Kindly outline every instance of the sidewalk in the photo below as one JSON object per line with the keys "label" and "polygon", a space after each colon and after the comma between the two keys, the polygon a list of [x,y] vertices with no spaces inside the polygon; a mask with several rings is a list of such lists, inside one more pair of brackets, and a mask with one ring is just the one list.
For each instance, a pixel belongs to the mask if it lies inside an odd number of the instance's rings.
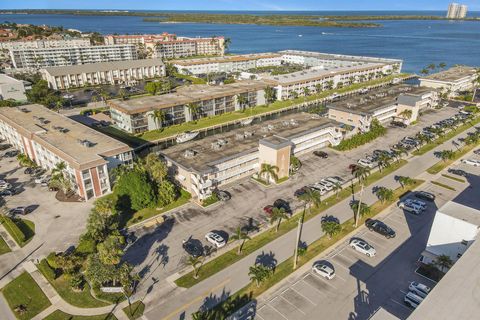
{"label": "sidewalk", "polygon": [[20,249],[19,245],[17,244],[13,238],[5,228],[2,223],[1,225],[0,223],[0,235],[5,241],[12,251],[14,251]]}

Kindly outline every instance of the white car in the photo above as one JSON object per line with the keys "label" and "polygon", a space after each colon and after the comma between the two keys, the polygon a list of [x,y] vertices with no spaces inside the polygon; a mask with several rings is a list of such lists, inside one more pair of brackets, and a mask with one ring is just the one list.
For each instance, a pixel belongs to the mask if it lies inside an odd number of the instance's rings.
{"label": "white car", "polygon": [[465,164],[471,165],[476,167],[479,166],[480,166],[480,160],[472,159],[462,159],[461,162]]}
{"label": "white car", "polygon": [[226,241],[225,240],[221,235],[217,233],[212,231],[213,232],[208,232],[205,236],[206,240],[211,243],[215,245],[218,248],[220,248],[226,245]]}
{"label": "white car", "polygon": [[313,264],[312,269],[313,272],[329,280],[333,279],[335,276],[335,272],[331,267],[326,264],[318,262]]}
{"label": "white car", "polygon": [[417,308],[423,300],[423,299],[424,298],[420,297],[413,292],[409,292],[405,295],[404,300],[405,304],[406,304],[412,308]]}
{"label": "white car", "polygon": [[370,245],[365,241],[360,239],[353,239],[350,241],[350,245],[353,249],[362,253],[369,257],[372,257],[376,255],[376,251],[375,248]]}
{"label": "white car", "polygon": [[49,176],[42,176],[37,178],[33,181],[37,184],[44,184],[49,182],[50,178]]}
{"label": "white car", "polygon": [[1,183],[0,184],[0,190],[5,190],[13,188],[11,187],[13,186],[9,183],[4,181]]}
{"label": "white car", "polygon": [[414,293],[418,296],[422,298],[425,298],[429,293],[431,289],[431,288],[421,283],[415,282],[411,282],[409,285],[409,290]]}
{"label": "white car", "polygon": [[360,159],[356,162],[360,165],[364,167],[373,168],[376,166],[375,163],[369,161],[365,159]]}
{"label": "white car", "polygon": [[324,186],[324,188],[328,191],[332,190],[333,188],[333,184],[328,181],[324,179],[321,179],[319,182],[320,185]]}
{"label": "white car", "polygon": [[318,183],[314,184],[309,187],[316,190],[322,195],[324,195],[327,191],[327,189],[322,185]]}
{"label": "white car", "polygon": [[333,184],[337,184],[337,183],[341,185],[345,182],[342,178],[335,176],[331,176],[333,177],[329,177],[325,179]]}

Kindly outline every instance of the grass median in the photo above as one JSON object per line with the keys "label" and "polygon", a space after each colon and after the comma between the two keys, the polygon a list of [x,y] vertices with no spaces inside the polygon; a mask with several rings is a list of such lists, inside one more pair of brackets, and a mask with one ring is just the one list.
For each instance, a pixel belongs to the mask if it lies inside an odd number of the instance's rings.
{"label": "grass median", "polygon": [[[291,218],[281,224],[278,232],[275,232],[275,227],[259,234],[246,242],[240,255],[237,254],[237,246],[221,255],[204,264],[199,270],[197,280],[193,276],[193,272],[190,272],[175,280],[176,285],[182,287],[189,288],[213,275],[238,261],[264,246],[270,242],[293,230],[297,225],[297,219]],[[357,183],[346,187],[335,195],[333,195],[323,200],[318,208],[312,208],[311,213],[305,216],[305,222],[320,214],[324,211],[352,195],[352,191],[355,192],[359,191],[360,187]],[[367,186],[373,183],[395,171],[407,163],[404,159],[394,163],[381,171],[377,171],[368,176],[366,183]],[[301,212],[297,212],[299,215]]]}
{"label": "grass median", "polygon": [[15,241],[20,247],[24,247],[31,240],[35,234],[35,225],[32,221],[24,219],[16,218],[12,218],[2,215],[0,218],[0,222],[5,228]]}
{"label": "grass median", "polygon": [[445,160],[441,160],[429,168],[427,170],[428,173],[432,174],[436,174],[440,172],[462,157],[469,152],[474,149],[477,145],[478,144],[470,144],[472,145],[467,145],[454,152],[452,159]]}
{"label": "grass median", "polygon": [[467,182],[463,179],[455,177],[450,175],[444,174],[440,175],[442,176],[449,179],[462,183],[463,183]]}
{"label": "grass median", "polygon": [[436,181],[431,181],[431,183],[438,186],[449,190],[456,191],[456,189],[455,188],[440,182]]}
{"label": "grass median", "polygon": [[130,320],[134,320],[139,318],[143,315],[145,307],[145,306],[141,301],[137,301],[133,303],[132,302],[131,306],[128,306],[122,309],[127,316]]}
{"label": "grass median", "polygon": [[0,236],[0,255],[10,252],[12,251],[6,242],[3,238],[4,237]]}
{"label": "grass median", "polygon": [[64,312],[60,310],[56,310],[45,318],[44,320],[117,320],[117,318],[112,314],[107,314],[91,316],[81,316],[71,315]]}

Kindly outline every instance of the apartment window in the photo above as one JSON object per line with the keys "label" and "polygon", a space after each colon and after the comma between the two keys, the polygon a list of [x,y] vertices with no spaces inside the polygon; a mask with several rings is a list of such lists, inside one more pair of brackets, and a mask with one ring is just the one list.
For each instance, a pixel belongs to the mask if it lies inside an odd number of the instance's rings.
{"label": "apartment window", "polygon": [[466,246],[467,244],[468,246],[468,241],[464,240],[463,241],[462,239],[461,244]]}

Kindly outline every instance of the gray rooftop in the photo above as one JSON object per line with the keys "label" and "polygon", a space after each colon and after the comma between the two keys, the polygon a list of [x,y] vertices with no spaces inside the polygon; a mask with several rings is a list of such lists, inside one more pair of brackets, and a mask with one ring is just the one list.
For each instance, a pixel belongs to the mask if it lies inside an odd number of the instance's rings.
{"label": "gray rooftop", "polygon": [[368,115],[372,114],[376,111],[395,104],[399,95],[420,96],[433,90],[431,88],[419,87],[401,84],[398,85],[380,89],[375,89],[363,95],[356,95],[342,100],[338,102],[331,103],[326,107],[336,110],[345,111],[362,115]]}
{"label": "gray rooftop", "polygon": [[454,82],[462,79],[463,78],[472,76],[476,74],[475,68],[467,66],[457,66],[451,68],[447,70],[432,74],[428,76],[420,78],[420,80],[425,79],[437,81],[450,82]]}
{"label": "gray rooftop", "polygon": [[340,54],[325,53],[308,51],[294,50],[284,50],[278,52],[281,54],[297,55],[299,56],[310,57],[325,60],[355,61],[378,62],[394,62],[396,63],[403,61],[399,59],[384,58],[378,57],[356,56]]}
{"label": "gray rooftop", "polygon": [[270,58],[281,57],[281,55],[276,53],[271,53],[257,53],[238,55],[229,55],[218,57],[211,57],[191,59],[181,59],[171,60],[170,63],[177,65],[187,66],[214,63],[224,63],[245,61],[263,59]]}
{"label": "gray rooftop", "polygon": [[457,219],[470,223],[474,225],[480,226],[480,211],[471,207],[452,201],[449,201],[439,209],[437,211]]}
{"label": "gray rooftop", "polygon": [[[207,137],[200,140],[195,140],[173,146],[162,151],[161,153],[185,169],[200,172],[209,172],[212,166],[228,159],[232,159],[241,155],[251,153],[258,151],[259,140],[273,137],[276,141],[279,137],[288,139],[297,136],[302,133],[314,130],[339,125],[335,122],[325,118],[313,117],[313,115],[305,113],[297,113],[266,121],[236,129],[225,133],[222,133]],[[228,142],[224,147],[217,150],[212,149],[212,144],[218,141],[220,138]],[[191,150],[195,152],[195,156],[191,157],[185,157],[185,152]]]}

